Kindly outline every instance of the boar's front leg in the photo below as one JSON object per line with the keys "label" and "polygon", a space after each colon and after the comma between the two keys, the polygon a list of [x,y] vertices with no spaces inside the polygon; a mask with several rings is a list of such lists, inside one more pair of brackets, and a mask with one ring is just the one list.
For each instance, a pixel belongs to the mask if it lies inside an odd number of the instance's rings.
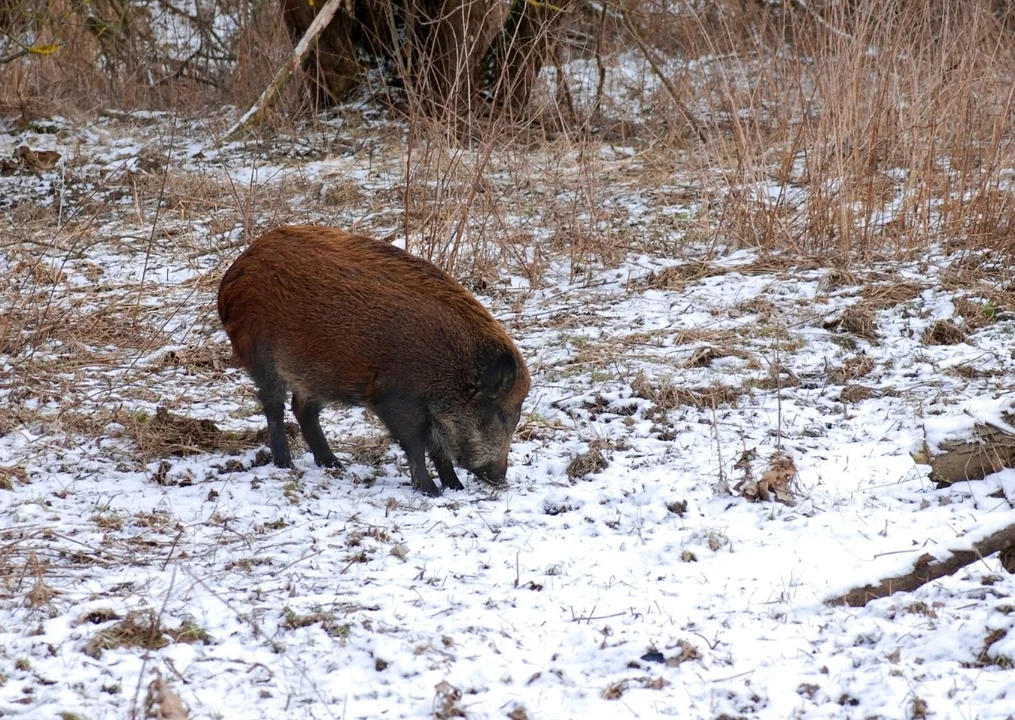
{"label": "boar's front leg", "polygon": [[319,419],[322,408],[321,404],[314,400],[307,400],[295,391],[292,396],[292,409],[300,427],[303,436],[313,454],[316,465],[331,468],[340,468],[340,463],[329,446],[321,427]]}
{"label": "boar's front leg", "polygon": [[431,449],[430,456],[437,470],[438,476],[443,487],[463,491],[464,487],[454,470],[452,462],[448,459],[444,452],[438,449]]}
{"label": "boar's front leg", "polygon": [[441,491],[431,477],[426,467],[425,458],[426,440],[428,436],[428,424],[424,405],[418,401],[395,393],[374,398],[373,409],[406,454],[408,459],[413,487],[432,497],[440,496]]}

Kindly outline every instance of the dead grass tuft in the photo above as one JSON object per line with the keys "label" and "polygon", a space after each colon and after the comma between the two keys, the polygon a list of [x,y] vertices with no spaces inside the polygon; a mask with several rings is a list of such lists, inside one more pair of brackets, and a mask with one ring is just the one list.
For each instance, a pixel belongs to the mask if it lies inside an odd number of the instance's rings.
{"label": "dead grass tuft", "polygon": [[759,322],[763,323],[768,321],[775,309],[775,305],[772,301],[760,296],[755,297],[737,304],[734,309],[740,313],[757,315]]}
{"label": "dead grass tuft", "polygon": [[[153,610],[131,611],[121,620],[112,626],[97,633],[84,645],[83,652],[98,660],[106,650],[121,648],[142,648],[156,651],[173,643],[211,643],[211,638],[206,631],[190,621],[185,622],[175,629],[169,629],[164,627],[158,614]],[[89,616],[86,620],[90,622],[95,621]]]}
{"label": "dead grass tuft", "polygon": [[938,320],[923,333],[922,340],[926,345],[953,345],[965,342],[967,338],[966,333],[951,320]]}
{"label": "dead grass tuft", "polygon": [[696,349],[691,356],[682,366],[686,368],[698,368],[710,366],[714,360],[729,357],[735,357],[748,360],[751,359],[751,355],[747,351],[737,348],[726,346],[718,347],[710,346],[707,346]]}
{"label": "dead grass tuft", "polygon": [[847,268],[836,267],[829,270],[818,282],[818,294],[825,294],[830,293],[841,288],[855,286],[861,284],[860,278],[854,273]]}
{"label": "dead grass tuft", "polygon": [[872,397],[875,395],[874,390],[869,387],[862,385],[851,384],[845,386],[840,393],[840,401],[847,404],[856,404]]}
{"label": "dead grass tuft", "polygon": [[351,455],[353,462],[375,467],[381,465],[391,449],[391,438],[382,432],[370,435],[350,437],[340,446],[341,450]]}
{"label": "dead grass tuft", "polygon": [[604,454],[604,450],[608,449],[608,444],[603,441],[591,441],[588,451],[579,454],[571,460],[566,469],[567,476],[573,481],[604,470],[609,466],[609,461]]}
{"label": "dead grass tuft", "polygon": [[873,343],[877,343],[876,322],[874,309],[863,303],[858,303],[849,307],[837,318],[825,324],[825,328],[854,335],[865,339]]}
{"label": "dead grass tuft", "polygon": [[910,301],[920,296],[925,287],[915,281],[899,281],[885,284],[871,284],[864,287],[862,294],[864,305],[874,311],[890,308]]}
{"label": "dead grass tuft", "polygon": [[351,625],[346,623],[339,623],[333,613],[322,611],[301,615],[286,607],[283,612],[284,618],[282,626],[288,630],[294,630],[320,624],[323,630],[331,637],[344,641],[348,639],[351,629]]}
{"label": "dead grass tuft", "polygon": [[[168,456],[182,456],[206,452],[237,453],[263,445],[267,440],[267,432],[264,427],[256,431],[229,432],[220,430],[213,421],[206,419],[195,419],[173,413],[159,405],[154,416],[141,412],[120,420],[126,426],[126,432],[134,441],[141,456],[146,460]],[[292,442],[299,438],[298,426],[287,421],[286,432]]]}
{"label": "dead grass tuft", "polygon": [[650,273],[644,280],[645,286],[651,289],[681,291],[690,283],[709,277],[726,274],[730,270],[707,262],[691,262],[683,265],[672,266]]}
{"label": "dead grass tuft", "polygon": [[[13,490],[15,482],[22,484],[29,484],[30,480],[27,472],[23,467],[17,466],[0,466],[0,490]],[[0,432],[0,436],[7,433]]]}
{"label": "dead grass tuft", "polygon": [[60,593],[45,582],[44,573],[44,567],[34,551],[30,553],[26,567],[27,572],[33,576],[34,580],[33,586],[26,596],[26,602],[29,607],[33,609],[37,609],[50,603],[52,599]]}
{"label": "dead grass tuft", "polygon": [[846,384],[847,382],[854,381],[869,374],[876,366],[875,360],[871,356],[864,354],[848,358],[843,362],[842,366],[831,368],[828,374],[833,383],[838,384]]}
{"label": "dead grass tuft", "polygon": [[966,296],[960,296],[953,301],[956,315],[961,317],[967,330],[973,332],[982,328],[996,321],[997,311],[991,303],[977,302]]}
{"label": "dead grass tuft", "polygon": [[324,191],[324,201],[330,206],[337,208],[344,208],[348,206],[359,204],[364,198],[360,181],[347,179],[335,184],[327,186]]}
{"label": "dead grass tuft", "polygon": [[637,397],[650,400],[663,410],[669,410],[684,406],[690,406],[701,409],[732,406],[749,391],[744,387],[723,384],[718,382],[710,386],[689,388],[676,386],[669,383],[654,384],[640,371],[631,384],[633,395]]}
{"label": "dead grass tuft", "polygon": [[183,368],[190,374],[201,371],[206,372],[210,370],[215,373],[220,373],[226,368],[235,366],[231,351],[227,345],[207,345],[203,344],[180,349],[169,350],[159,358],[156,364],[161,367],[170,367]]}

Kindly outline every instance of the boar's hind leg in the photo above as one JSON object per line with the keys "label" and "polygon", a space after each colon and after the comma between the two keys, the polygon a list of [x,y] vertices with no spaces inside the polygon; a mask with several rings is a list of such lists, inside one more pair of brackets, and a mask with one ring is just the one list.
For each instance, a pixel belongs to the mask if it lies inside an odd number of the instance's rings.
{"label": "boar's hind leg", "polygon": [[439,478],[443,487],[458,490],[465,489],[455,472],[452,463],[440,449],[434,450],[433,448],[430,452],[430,456],[437,470]]}
{"label": "boar's hind leg", "polygon": [[374,397],[373,407],[376,413],[403,449],[408,458],[413,487],[430,496],[439,496],[441,491],[434,482],[426,467],[425,460],[426,439],[428,435],[426,414],[422,405],[413,400],[395,396]]}
{"label": "boar's hind leg", "polygon": [[319,416],[322,409],[321,404],[313,400],[304,399],[295,391],[292,397],[292,410],[299,424],[302,434],[313,454],[316,465],[332,468],[340,467],[340,463],[330,448],[325,437],[319,422]]}
{"label": "boar's hind leg", "polygon": [[273,360],[268,352],[262,349],[257,351],[251,374],[258,389],[258,395],[266,418],[269,437],[269,444],[275,465],[280,468],[292,468],[293,464],[284,425],[284,411],[287,392],[286,383],[277,372]]}

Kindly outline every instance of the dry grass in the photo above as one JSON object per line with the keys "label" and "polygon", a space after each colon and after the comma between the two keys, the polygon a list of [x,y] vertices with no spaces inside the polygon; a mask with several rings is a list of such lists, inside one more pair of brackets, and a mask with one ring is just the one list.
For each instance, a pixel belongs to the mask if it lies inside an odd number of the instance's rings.
{"label": "dry grass", "polygon": [[977,302],[965,296],[954,299],[955,314],[962,318],[965,329],[972,332],[987,326],[995,321],[997,316],[997,311],[991,303]]}
{"label": "dry grass", "polygon": [[864,287],[862,294],[864,305],[874,311],[885,309],[903,304],[917,298],[926,287],[914,281],[894,281],[883,284],[869,284]]}
{"label": "dry grass", "polygon": [[955,345],[966,341],[966,333],[951,320],[939,320],[926,330],[922,337],[924,343],[930,345]]}
{"label": "dry grass", "polygon": [[837,318],[826,324],[826,329],[832,329],[838,332],[848,333],[867,340],[876,344],[878,340],[876,325],[875,309],[861,302],[850,306]]}
{"label": "dry grass", "polygon": [[581,453],[571,460],[566,469],[567,476],[573,481],[604,470],[609,466],[609,462],[604,453],[605,448],[602,443],[591,442],[587,452]]}
{"label": "dry grass", "polygon": [[865,354],[863,354],[846,359],[841,366],[830,369],[828,374],[830,379],[837,384],[845,384],[849,382],[854,381],[866,376],[875,368],[876,364],[874,358]]}
{"label": "dry grass", "polygon": [[[263,445],[267,439],[267,431],[263,428],[256,431],[230,432],[220,430],[212,420],[196,419],[176,414],[160,406],[153,415],[141,412],[126,416],[120,416],[116,418],[124,427],[124,433],[134,441],[137,454],[143,460],[208,452],[237,453]],[[291,441],[297,441],[300,432],[294,423],[286,423],[286,431]]]}
{"label": "dry grass", "polygon": [[[599,33],[599,13],[577,4],[563,58],[593,58],[601,40],[607,82],[617,80],[620,54],[655,58],[640,87],[605,95],[562,85],[564,76],[549,68],[522,124],[481,117],[465,123],[421,112],[412,91],[382,84],[371,99],[389,104],[408,125],[407,146],[400,132],[395,142],[405,152],[404,185],[395,192],[411,249],[480,283],[503,260],[534,280],[542,276],[546,253],[569,257],[574,281],[590,263],[614,264],[628,252],[697,242],[712,249],[705,258],[656,273],[649,285],[671,290],[720,270],[711,261],[718,246],[756,248],[763,258],[738,272],[771,271],[771,264],[837,265],[824,284],[830,290],[855,281],[855,262],[912,255],[945,240],[949,251],[992,250],[1007,268],[1013,251],[1013,209],[1004,169],[1015,164],[1011,117],[1015,37],[1000,4],[859,0],[853,3],[749,3],[721,0],[675,6],[636,1],[625,8],[631,23],[610,16]],[[210,37],[200,21],[192,30],[207,41],[198,55],[182,64],[157,39],[147,14],[165,9],[160,1],[137,7],[102,36],[89,31],[85,16],[108,20],[116,3],[15,1],[15,36],[57,45],[51,55],[33,53],[0,65],[0,108],[28,117],[55,110],[89,113],[102,106],[185,108],[249,102],[264,85],[291,43],[278,23],[278,4],[216,1],[216,12],[236,17],[239,29],[227,38]],[[695,216],[675,223],[677,241],[665,227],[632,232],[626,210],[603,202],[613,194],[594,147],[602,140],[619,141],[646,152],[636,169],[619,174],[620,186],[653,195],[653,202],[697,206]],[[307,105],[303,82],[295,81],[264,136],[299,135],[293,122]],[[539,207],[539,226],[553,230],[548,243],[519,242],[519,228],[505,216],[517,207]],[[188,180],[169,178],[166,205],[200,211],[211,192],[190,192]],[[324,191],[326,203],[343,207],[360,202],[362,189],[346,181]],[[511,178],[503,190],[490,180],[493,169]],[[673,188],[673,167],[688,168],[680,188]],[[657,110],[647,114],[626,103],[636,100]],[[575,188],[572,197],[558,198],[560,187]],[[157,161],[149,170],[149,181],[159,175]]]}
{"label": "dry grass", "polygon": [[737,347],[723,346],[718,347],[709,345],[709,346],[700,347],[693,352],[691,356],[683,365],[686,368],[698,368],[711,366],[714,360],[729,357],[734,357],[750,361],[753,360],[753,356],[748,352]]}
{"label": "dry grass", "polygon": [[707,387],[680,387],[666,382],[659,384],[653,383],[640,372],[631,383],[632,390],[635,397],[651,400],[655,405],[664,410],[668,410],[683,406],[689,406],[701,409],[731,406],[749,392],[748,388],[717,383]]}
{"label": "dry grass", "polygon": [[115,624],[96,633],[84,646],[83,652],[96,659],[100,658],[104,651],[117,648],[142,648],[150,650],[160,649],[172,643],[210,643],[210,638],[205,630],[191,622],[185,622],[175,629],[166,628],[162,623],[160,616],[153,610],[143,610],[128,613],[122,620],[111,613],[101,614],[89,613],[81,622],[105,622],[112,619],[118,620]]}
{"label": "dry grass", "polygon": [[[17,466],[0,466],[0,490],[13,490],[15,483],[26,484],[30,482],[28,475],[24,468]],[[5,434],[0,427],[0,435]]]}

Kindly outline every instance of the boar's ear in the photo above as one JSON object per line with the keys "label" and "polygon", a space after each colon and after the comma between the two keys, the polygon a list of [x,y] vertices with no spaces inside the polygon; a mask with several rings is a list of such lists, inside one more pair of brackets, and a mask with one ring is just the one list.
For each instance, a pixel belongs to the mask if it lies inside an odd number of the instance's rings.
{"label": "boar's ear", "polygon": [[517,365],[513,354],[507,351],[503,351],[495,355],[481,371],[480,380],[480,391],[488,397],[498,398],[506,391],[513,386],[517,375]]}

